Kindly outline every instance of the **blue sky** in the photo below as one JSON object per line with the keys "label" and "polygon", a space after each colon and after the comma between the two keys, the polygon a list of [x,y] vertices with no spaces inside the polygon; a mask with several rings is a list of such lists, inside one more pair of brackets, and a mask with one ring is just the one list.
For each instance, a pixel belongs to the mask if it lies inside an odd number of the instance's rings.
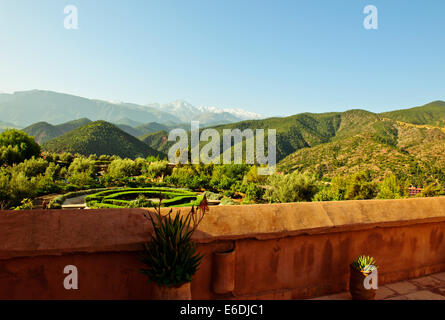
{"label": "blue sky", "polygon": [[[150,1],[79,0],[75,1],[41,0],[0,0],[0,91],[8,92],[35,89],[43,89],[108,100],[117,100],[144,104],[154,102],[166,103],[180,98],[198,106],[237,107],[267,115],[286,115],[304,112],[322,112],[361,108],[377,112],[420,105],[435,100],[445,100],[445,1],[391,0],[295,1],[228,0]],[[379,30],[363,29],[363,8],[370,3],[378,8]],[[79,30],[64,29],[64,7],[69,4],[76,5],[79,13]]]}

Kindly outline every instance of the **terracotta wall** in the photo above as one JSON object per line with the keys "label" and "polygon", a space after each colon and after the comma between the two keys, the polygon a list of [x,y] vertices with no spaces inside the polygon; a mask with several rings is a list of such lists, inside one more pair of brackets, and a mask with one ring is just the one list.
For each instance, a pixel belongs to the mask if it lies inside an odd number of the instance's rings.
{"label": "terracotta wall", "polygon": [[[204,257],[202,264],[192,283],[192,299],[293,299],[313,297],[346,290],[348,283],[348,264],[358,254],[374,255],[379,265],[379,283],[381,284],[445,270],[445,197],[424,199],[351,201],[339,202],[213,207],[194,236]],[[142,209],[118,209],[114,210],[70,210],[56,211],[0,212],[0,299],[151,299],[151,287],[137,269],[144,266],[138,261],[138,253],[143,242],[149,237],[151,229],[144,217]],[[78,268],[79,290],[66,290],[62,284],[66,275],[63,271],[68,264]]]}

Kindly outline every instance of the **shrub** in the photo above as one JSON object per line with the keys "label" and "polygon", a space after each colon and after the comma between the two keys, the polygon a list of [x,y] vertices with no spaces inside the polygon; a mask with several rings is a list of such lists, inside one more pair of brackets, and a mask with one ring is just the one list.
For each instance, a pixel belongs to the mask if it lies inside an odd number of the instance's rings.
{"label": "shrub", "polygon": [[1,146],[0,149],[0,165],[11,165],[15,163],[20,163],[18,162],[22,161],[22,157],[19,152],[19,150],[17,146],[10,146],[4,147],[6,146]]}
{"label": "shrub", "polygon": [[290,202],[311,201],[314,196],[318,191],[318,186],[314,176],[307,173],[302,174],[296,171],[287,175],[271,175],[268,182],[271,188],[266,191],[265,196],[266,199],[272,202]]}
{"label": "shrub", "polygon": [[26,198],[21,201],[21,205],[16,207],[14,210],[32,210],[33,208],[33,203],[31,199]]}
{"label": "shrub", "polygon": [[246,193],[245,191],[247,201],[255,201],[255,202],[263,198],[264,191],[263,189],[258,187],[257,185],[253,183],[249,183],[247,186]]}
{"label": "shrub", "polygon": [[333,178],[331,182],[327,185],[322,186],[320,190],[314,197],[313,201],[338,201],[345,200],[345,196],[347,187],[347,180],[340,176],[338,176]]}
{"label": "shrub", "polygon": [[164,181],[170,184],[182,187],[186,187],[192,189],[197,189],[206,188],[209,184],[209,178],[203,173],[200,174],[196,172],[193,167],[189,166],[185,166],[183,167],[177,167],[173,169],[172,175],[165,178]]}
{"label": "shrub", "polygon": [[60,168],[59,166],[54,164],[55,163],[50,163],[48,167],[46,168],[45,173],[43,176],[39,177],[37,187],[37,193],[40,194],[46,194],[60,192],[62,188],[55,182],[55,177],[56,179],[57,171],[61,169]]}
{"label": "shrub", "polygon": [[27,178],[23,172],[19,172],[15,171],[8,172],[3,168],[0,172],[0,207],[3,209],[7,209],[13,206],[19,205],[23,199],[28,198],[33,198],[36,194],[36,178]]}
{"label": "shrub", "polygon": [[389,174],[391,175],[387,175],[379,186],[379,191],[377,197],[379,199],[395,199],[402,198],[403,196],[403,190],[398,179],[397,178],[394,174]]}
{"label": "shrub", "polygon": [[95,164],[95,161],[87,159],[81,157],[79,158],[75,158],[69,167],[68,172],[68,180],[69,182],[78,186],[81,188],[94,184],[97,171]]}
{"label": "shrub", "polygon": [[421,193],[416,196],[423,197],[435,197],[441,195],[442,191],[442,187],[439,183],[433,182],[423,189]]}
{"label": "shrub", "polygon": [[61,161],[67,164],[72,164],[70,163],[74,160],[74,156],[71,153],[65,152],[63,153],[59,156],[60,160]]}
{"label": "shrub", "polygon": [[230,198],[228,197],[223,197],[220,202],[220,205],[238,205],[238,203],[234,201]]}
{"label": "shrub", "polygon": [[128,159],[116,159],[118,160],[113,160],[109,165],[107,174],[114,180],[122,180],[130,177],[135,176],[140,174],[140,171],[136,162],[132,160]]}
{"label": "shrub", "polygon": [[168,165],[168,161],[156,161],[150,163],[143,169],[142,173],[147,175],[148,177],[153,178],[161,177],[162,176],[166,176],[172,173],[171,169]]}
{"label": "shrub", "polygon": [[222,199],[223,195],[219,194],[221,193],[216,193],[209,191],[207,191],[204,193],[207,199],[212,200],[218,200]]}
{"label": "shrub", "polygon": [[345,196],[345,199],[350,200],[357,200],[372,199],[376,197],[377,193],[377,184],[374,182],[372,180],[369,172],[358,172],[349,179]]}
{"label": "shrub", "polygon": [[40,158],[36,159],[33,156],[31,159],[25,160],[21,163],[14,165],[13,170],[24,173],[26,177],[36,177],[39,175],[43,175],[46,171],[47,167],[48,169],[49,163],[45,160]]}

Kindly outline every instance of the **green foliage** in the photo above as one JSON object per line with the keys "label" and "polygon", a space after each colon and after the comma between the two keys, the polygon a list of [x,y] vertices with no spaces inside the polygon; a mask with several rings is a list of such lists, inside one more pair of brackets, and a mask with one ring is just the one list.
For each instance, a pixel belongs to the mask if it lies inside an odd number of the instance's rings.
{"label": "green foliage", "polygon": [[21,205],[16,207],[14,210],[32,210],[33,208],[33,203],[31,199],[26,198],[21,201]]}
{"label": "green foliage", "polygon": [[345,199],[350,200],[357,200],[372,199],[376,197],[377,191],[377,185],[374,181],[373,183],[371,175],[368,170],[363,172],[359,172],[351,176],[348,182],[347,188],[346,190]]}
{"label": "green foliage", "polygon": [[71,163],[74,159],[74,157],[72,153],[68,152],[62,152],[64,153],[60,154],[60,160],[65,163],[70,164],[71,164]]}
{"label": "green foliage", "polygon": [[5,131],[0,134],[0,164],[6,164],[10,165],[14,163],[18,163],[23,161],[32,157],[38,157],[40,154],[40,146],[34,141],[33,137],[29,136],[22,131],[14,129],[10,129]]}
{"label": "green foliage", "polygon": [[190,165],[186,165],[188,166],[174,168],[172,174],[164,179],[165,182],[176,186],[182,187],[186,187],[194,190],[208,187],[210,178],[202,172],[199,172],[196,167]]}
{"label": "green foliage", "polygon": [[78,186],[81,188],[95,184],[97,169],[95,165],[95,161],[80,157],[73,160],[68,169],[68,180],[69,182]]}
{"label": "green foliage", "polygon": [[220,202],[220,205],[238,205],[238,203],[234,201],[229,197],[223,197]]}
{"label": "green foliage", "polygon": [[37,192],[39,194],[48,194],[52,193],[61,192],[61,188],[56,182],[58,172],[60,172],[60,168],[59,166],[54,164],[55,163],[50,163],[48,167],[47,167],[43,176],[42,176],[38,179]]}
{"label": "green foliage", "polygon": [[360,256],[359,256],[351,263],[351,267],[359,271],[368,273],[378,268],[375,261],[373,257],[362,255]]}
{"label": "green foliage", "polygon": [[11,207],[19,205],[23,199],[28,198],[33,198],[36,194],[36,187],[37,185],[36,178],[27,178],[23,172],[19,172],[12,170],[0,169],[0,209],[7,209]]}
{"label": "green foliage", "polygon": [[245,194],[246,194],[246,197],[247,201],[251,201],[256,202],[262,199],[264,193],[264,189],[263,189],[259,187],[255,184],[253,183],[249,183],[247,186]]}
{"label": "green foliage", "polygon": [[265,196],[266,199],[272,202],[282,202],[280,203],[290,202],[311,201],[314,196],[318,191],[318,185],[313,175],[306,173],[293,172],[293,173],[286,175],[271,175],[267,183],[272,187],[266,191]]}
{"label": "green foliage", "polygon": [[442,194],[443,190],[444,190],[443,186],[436,182],[432,182],[434,183],[431,183],[424,188],[421,193],[416,196],[423,197],[436,197]]}
{"label": "green foliage", "polygon": [[112,161],[108,167],[108,170],[106,174],[103,178],[109,184],[113,183],[116,184],[123,184],[131,177],[140,174],[140,168],[136,162],[132,160],[128,159],[117,159]]}
{"label": "green foliage", "polygon": [[377,197],[379,199],[398,199],[403,197],[404,195],[403,187],[402,187],[401,183],[394,174],[389,174],[391,175],[386,176],[382,183],[379,186],[379,191]]}
{"label": "green foliage", "polygon": [[173,218],[171,210],[167,215],[163,216],[160,211],[160,207],[158,207],[155,213],[150,213],[148,217],[154,229],[154,233],[149,242],[144,245],[145,249],[140,260],[149,267],[139,271],[148,276],[148,282],[154,282],[161,286],[178,286],[191,281],[193,276],[197,271],[203,256],[197,252],[196,246],[191,237],[205,212],[200,212],[194,208],[184,217],[178,212]]}
{"label": "green foliage", "polygon": [[156,178],[164,176],[166,176],[172,173],[171,169],[168,165],[168,161],[152,161],[142,169],[142,173],[151,178]]}
{"label": "green foliage", "polygon": [[328,184],[322,187],[319,193],[315,194],[314,201],[338,201],[345,200],[345,197],[348,183],[346,179],[340,176],[336,176],[338,177],[333,178],[330,184]]}
{"label": "green foliage", "polygon": [[41,158],[35,159],[33,156],[31,159],[23,161],[23,162],[13,166],[13,170],[24,173],[26,177],[36,177],[45,173],[49,165],[49,163]]}
{"label": "green foliage", "polygon": [[219,193],[215,193],[210,191],[207,191],[204,193],[207,199],[212,200],[221,200],[223,196]]}

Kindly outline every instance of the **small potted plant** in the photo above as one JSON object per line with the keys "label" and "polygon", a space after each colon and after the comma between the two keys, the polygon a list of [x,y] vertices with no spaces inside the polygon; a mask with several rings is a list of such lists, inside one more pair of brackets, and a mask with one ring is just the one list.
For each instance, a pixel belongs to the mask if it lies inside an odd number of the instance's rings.
{"label": "small potted plant", "polygon": [[150,221],[154,229],[153,235],[148,243],[144,244],[144,250],[141,260],[148,268],[144,269],[140,269],[140,272],[148,276],[148,282],[154,282],[154,288],[153,297],[157,300],[191,300],[191,288],[190,284],[193,276],[197,271],[203,257],[197,251],[196,245],[191,238],[193,233],[199,225],[208,209],[207,201],[204,197],[199,207],[191,209],[187,215],[183,216],[178,212],[174,216],[171,209],[167,215],[161,215],[161,198],[155,212],[150,212],[145,215]]}
{"label": "small potted plant", "polygon": [[[372,272],[377,270],[378,267],[375,264],[374,258],[369,256],[361,255],[354,260],[350,265],[350,284],[349,286],[352,299],[357,300],[373,300],[376,294],[376,290],[377,286],[374,282],[370,289],[365,287],[365,279],[370,276]],[[373,281],[377,281],[376,277],[375,279],[370,280]]]}

